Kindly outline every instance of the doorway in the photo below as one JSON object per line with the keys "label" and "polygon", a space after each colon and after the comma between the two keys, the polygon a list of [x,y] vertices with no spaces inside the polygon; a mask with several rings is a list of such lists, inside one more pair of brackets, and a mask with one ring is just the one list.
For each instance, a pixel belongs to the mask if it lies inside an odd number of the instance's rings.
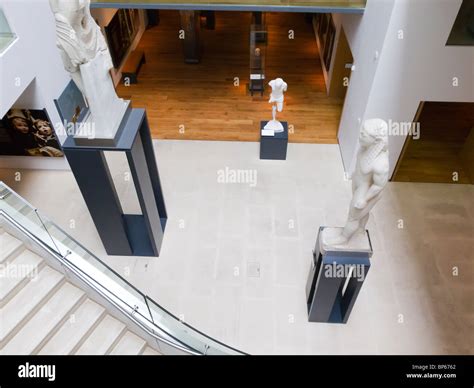
{"label": "doorway", "polygon": [[419,123],[420,133],[419,139],[408,137],[395,170],[393,181],[404,182],[451,183],[474,184],[474,103],[466,102],[421,102],[415,121]]}
{"label": "doorway", "polygon": [[[258,93],[250,94],[248,90],[249,74],[249,34],[252,17],[252,12],[215,11],[211,29],[202,24],[200,30],[201,55],[198,63],[190,64],[183,61],[183,45],[179,38],[180,10],[160,10],[158,20],[144,32],[135,49],[145,52],[146,61],[141,67],[137,83],[129,84],[120,83],[116,88],[120,97],[132,100],[134,107],[146,107],[153,138],[165,139],[259,141],[260,121],[271,117],[271,111],[268,101],[268,88],[262,96]],[[288,83],[288,91],[285,96],[285,108],[280,117],[291,126],[289,142],[335,144],[344,100],[338,93],[328,93],[319,52],[312,23],[312,18],[302,13],[265,12],[268,35],[265,82],[280,76]],[[341,54],[336,54],[334,63],[345,62]]]}

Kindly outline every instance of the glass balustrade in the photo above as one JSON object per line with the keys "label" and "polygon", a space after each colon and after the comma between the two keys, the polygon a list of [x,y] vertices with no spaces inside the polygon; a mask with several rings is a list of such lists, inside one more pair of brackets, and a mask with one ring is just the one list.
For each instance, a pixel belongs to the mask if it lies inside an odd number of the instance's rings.
{"label": "glass balustrade", "polygon": [[83,282],[98,292],[138,324],[154,334],[159,344],[161,343],[160,349],[170,349],[170,353],[175,354],[236,355],[243,353],[217,341],[186,324],[164,309],[150,298],[142,293],[75,240],[50,220],[43,216],[39,211],[2,182],[0,182],[0,216],[4,216],[15,227],[28,234],[30,238],[40,242],[60,259],[62,265],[68,274],[74,274]]}
{"label": "glass balustrade", "polygon": [[6,17],[4,14],[2,9],[0,7],[0,54],[1,54],[7,49],[16,38],[15,34],[11,29]]}

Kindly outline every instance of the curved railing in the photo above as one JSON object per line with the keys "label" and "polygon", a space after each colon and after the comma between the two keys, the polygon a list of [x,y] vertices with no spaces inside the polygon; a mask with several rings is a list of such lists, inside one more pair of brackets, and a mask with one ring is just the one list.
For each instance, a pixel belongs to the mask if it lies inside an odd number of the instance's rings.
{"label": "curved railing", "polygon": [[0,215],[16,229],[38,244],[57,260],[66,274],[92,289],[113,306],[142,329],[155,340],[158,350],[163,354],[223,355],[242,355],[243,353],[208,336],[190,326],[176,317],[128,282],[51,221],[45,217],[35,208],[6,185],[0,181]]}
{"label": "curved railing", "polygon": [[0,6],[0,56],[2,55],[5,50],[13,44],[13,43],[17,38],[16,34],[12,31],[8,22]]}

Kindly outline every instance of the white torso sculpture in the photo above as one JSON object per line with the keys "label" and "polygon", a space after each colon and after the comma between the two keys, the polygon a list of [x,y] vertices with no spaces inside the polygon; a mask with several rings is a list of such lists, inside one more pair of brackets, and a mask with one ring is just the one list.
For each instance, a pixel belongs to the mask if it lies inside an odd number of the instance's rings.
{"label": "white torso sculpture", "polygon": [[90,120],[95,126],[95,138],[113,138],[129,103],[118,98],[109,72],[113,67],[111,57],[105,40],[99,27],[90,14],[90,0],[48,0],[55,17],[56,27],[57,45],[60,50],[65,69],[70,73],[73,80],[84,96],[91,113]]}
{"label": "white torso sculpture", "polygon": [[283,132],[284,130],[283,126],[276,118],[276,112],[282,112],[284,99],[284,94],[287,90],[287,83],[280,78],[273,79],[269,83],[272,89],[270,96],[269,103],[273,104],[272,107],[272,120],[265,125],[264,129],[274,130],[274,132]]}
{"label": "white torso sculpture", "polygon": [[361,129],[359,139],[360,148],[357,157],[356,167],[352,177],[352,188],[353,196],[350,206],[347,222],[343,229],[339,229],[337,233],[332,235],[328,235],[324,237],[324,243],[331,246],[338,245],[350,245],[351,239],[358,235],[365,233],[365,228],[369,218],[370,212],[380,198],[382,192],[388,180],[389,167],[388,150],[388,127],[386,121],[379,119],[370,119],[365,121]]}

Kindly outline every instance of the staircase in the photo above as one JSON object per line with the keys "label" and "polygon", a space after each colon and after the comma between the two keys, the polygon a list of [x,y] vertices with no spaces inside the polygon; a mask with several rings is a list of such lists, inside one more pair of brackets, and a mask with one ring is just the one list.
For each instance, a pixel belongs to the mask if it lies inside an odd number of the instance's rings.
{"label": "staircase", "polygon": [[29,354],[54,355],[90,354],[95,355],[159,355],[144,340],[128,330],[125,324],[108,314],[105,308],[88,298],[86,294],[67,280],[63,275],[48,265],[40,256],[28,249],[22,242],[0,228],[0,355],[25,355]]}

